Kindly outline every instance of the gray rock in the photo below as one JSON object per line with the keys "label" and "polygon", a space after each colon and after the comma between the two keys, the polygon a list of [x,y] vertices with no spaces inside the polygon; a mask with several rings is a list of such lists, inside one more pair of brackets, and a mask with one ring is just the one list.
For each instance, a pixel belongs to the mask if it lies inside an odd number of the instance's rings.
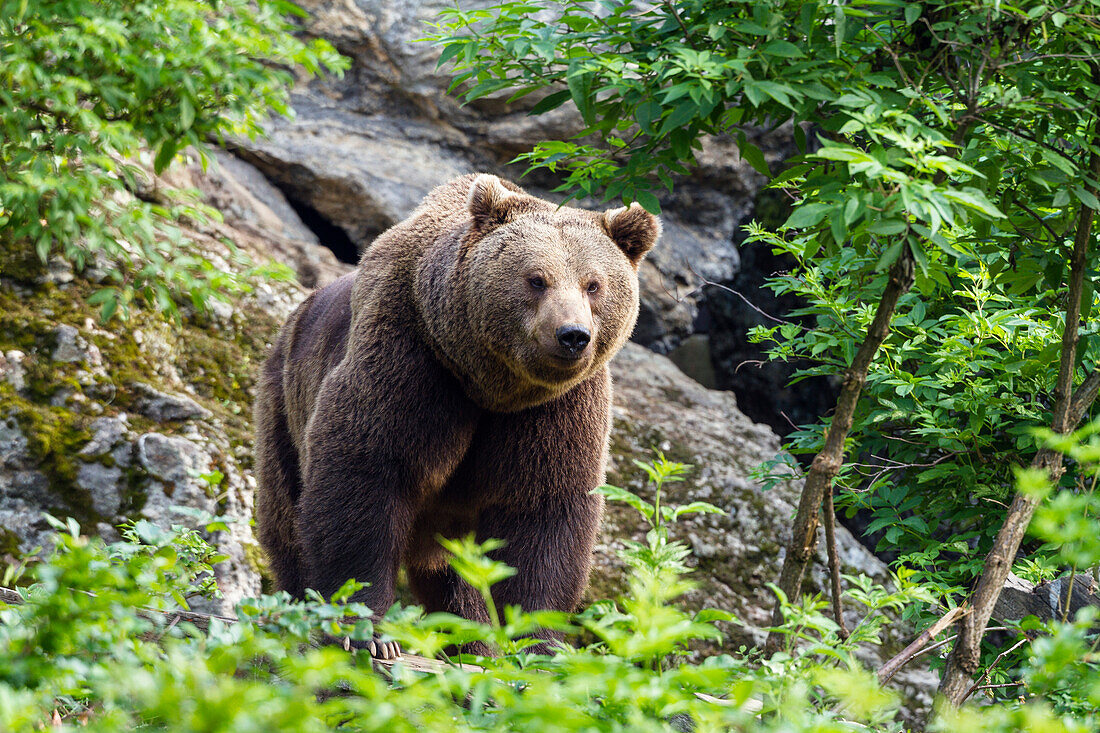
{"label": "gray rock", "polygon": [[224,200],[218,202],[218,209],[236,224],[247,224],[266,234],[277,233],[289,239],[311,244],[319,244],[317,237],[302,221],[280,191],[271,184],[256,168],[224,150],[215,149],[214,156],[218,168],[207,176],[208,180],[216,182],[225,188],[223,192]]}
{"label": "gray rock", "polygon": [[[460,117],[463,113],[458,100],[445,94],[450,81],[444,70],[435,70],[439,50],[427,43],[416,43],[428,32],[426,23],[437,21],[440,11],[453,5],[445,0],[388,0],[384,2],[369,0],[306,0],[300,4],[310,13],[308,28],[311,33],[329,39],[340,51],[353,58],[353,70],[347,74],[349,81],[346,85],[354,103],[370,111],[389,108],[402,112],[417,110],[431,117]],[[471,0],[463,4],[464,10],[492,5],[486,0]]]}
{"label": "gray rock", "polygon": [[138,440],[137,447],[139,464],[152,476],[176,487],[186,486],[196,482],[194,475],[210,471],[210,459],[200,446],[185,438],[164,435],[157,433],[145,433]]}
{"label": "gray rock", "polygon": [[157,422],[174,421],[194,419],[205,419],[211,417],[212,413],[190,398],[183,395],[166,393],[144,383],[137,382],[132,385],[136,391],[142,395],[137,404],[137,408],[143,415]]}
{"label": "gray rock", "polygon": [[122,413],[113,417],[103,417],[95,419],[89,427],[92,433],[92,437],[78,453],[83,456],[98,456],[106,453],[120,443],[128,431],[128,419],[126,413]]}
{"label": "gray rock", "polygon": [[[0,490],[0,527],[13,533],[18,539],[18,548],[21,553],[30,553],[36,550],[50,548],[55,530],[45,521],[41,505],[33,501],[28,501],[20,497],[10,495],[6,491]],[[3,482],[0,478],[0,489],[3,489]]]}
{"label": "gray rock", "polygon": [[29,457],[27,451],[28,445],[27,440],[14,417],[9,417],[0,422],[0,464],[9,468],[20,467]]}
{"label": "gray rock", "polygon": [[[255,167],[228,152],[216,150],[216,165],[204,172],[197,161],[187,168],[191,179],[188,186],[199,189],[208,203],[222,212],[226,224],[233,227],[232,236],[239,241],[244,233],[262,243],[262,249],[276,260],[293,267],[302,286],[314,287],[328,283],[351,269],[339,261],[329,249],[319,245],[317,237],[302,221],[282,193]],[[214,300],[213,308],[224,311],[227,304]],[[229,313],[223,311],[217,317],[225,321]]]}
{"label": "gray rock", "polygon": [[191,440],[176,436],[167,436],[157,433],[145,433],[138,439],[137,452],[139,464],[153,477],[143,484],[146,500],[141,512],[144,517],[166,528],[178,523],[189,524],[193,521],[187,513],[188,510],[197,510],[213,516],[216,506],[206,483],[197,477],[201,474],[209,473],[212,468],[211,457],[202,447]]}
{"label": "gray rock", "polygon": [[51,506],[48,478],[36,468],[35,462],[28,450],[28,441],[13,416],[0,421],[0,528],[13,533],[19,540],[19,551],[28,552],[43,544],[51,531],[42,517],[43,510]]}
{"label": "gray rock", "polygon": [[0,353],[0,377],[18,391],[25,389],[26,385],[26,380],[25,354],[18,350],[10,350],[5,353]]}
{"label": "gray rock", "polygon": [[20,499],[37,507],[36,514],[41,512],[43,508],[52,508],[55,504],[55,498],[50,491],[50,483],[45,474],[35,469],[31,462],[27,462],[20,469],[2,472],[0,476],[0,492],[9,496]]}
{"label": "gray rock", "polygon": [[[644,260],[638,270],[639,280],[640,306],[638,320],[631,339],[663,353],[675,347],[679,341],[692,333],[698,310],[695,289],[685,285],[686,280],[666,277],[654,263]],[[663,241],[657,247],[665,246]]]}
{"label": "gray rock", "polygon": [[63,258],[55,255],[48,262],[46,272],[41,279],[45,282],[50,282],[57,285],[63,285],[72,282],[74,278],[73,266],[70,262]]}
{"label": "gray rock", "polygon": [[431,189],[452,178],[476,170],[468,160],[450,150],[446,142],[463,144],[465,139],[425,121],[361,115],[345,110],[314,91],[306,90],[295,93],[294,104],[298,115],[292,120],[271,120],[266,139],[236,141],[236,153],[262,171],[268,178],[345,231],[360,248],[390,226],[405,218]]}
{"label": "gray rock", "polygon": [[127,442],[116,447],[110,454],[114,460],[116,465],[124,468],[131,466],[135,445]]}
{"label": "gray rock", "polygon": [[82,363],[95,367],[102,367],[102,356],[97,346],[88,342],[75,327],[67,324],[61,324],[54,329],[55,346],[52,355],[53,361]]}
{"label": "gray rock", "polygon": [[647,257],[665,276],[680,284],[698,287],[703,279],[718,282],[729,280],[738,272],[740,264],[739,254],[732,242],[733,229],[732,222],[727,220],[721,228],[714,228],[693,224],[686,224],[673,214],[662,217],[663,233],[659,244]]}
{"label": "gray rock", "polygon": [[122,472],[120,468],[113,466],[105,466],[99,463],[84,463],[79,466],[76,481],[78,487],[89,493],[93,508],[99,515],[110,518],[118,514],[121,504],[121,486]]}
{"label": "gray rock", "polygon": [[[754,423],[740,412],[732,393],[706,389],[682,373],[669,359],[629,343],[611,363],[614,381],[614,421],[609,482],[646,494],[644,476],[632,464],[632,459],[650,460],[654,446],[671,458],[694,466],[684,482],[666,485],[665,504],[706,500],[726,510],[727,516],[694,515],[678,524],[675,534],[699,550],[694,580],[700,585],[686,597],[692,608],[714,607],[734,612],[749,629],[732,631],[731,645],[760,641],[767,626],[774,597],[764,584],[777,580],[802,482],[793,476],[766,491],[750,476],[761,463],[777,456],[780,441],[767,426]],[[609,503],[594,570],[594,587],[621,588],[625,571],[613,554],[624,537],[642,538],[645,525],[629,508]],[[843,572],[866,574],[881,582],[888,577],[888,568],[841,526],[837,533]],[[822,542],[807,581],[807,592],[827,589],[826,560]]]}

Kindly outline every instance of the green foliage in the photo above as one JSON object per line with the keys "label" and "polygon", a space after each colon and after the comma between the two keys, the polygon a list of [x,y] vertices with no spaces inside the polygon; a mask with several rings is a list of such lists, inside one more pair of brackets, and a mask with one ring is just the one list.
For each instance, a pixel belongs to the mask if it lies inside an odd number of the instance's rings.
{"label": "green foliage", "polygon": [[[851,513],[862,509],[873,515],[867,531],[879,536],[878,549],[903,554],[903,562],[919,568],[946,590],[968,583],[978,571],[1015,488],[1013,468],[1028,464],[1040,446],[1034,428],[1050,424],[1050,393],[1055,382],[1065,289],[1053,283],[1024,297],[1011,295],[1020,273],[1008,266],[1000,252],[958,261],[945,275],[949,286],[919,277],[917,291],[903,297],[892,332],[871,369],[857,413],[853,441],[859,452],[841,475],[839,485],[851,490],[837,501]],[[813,315],[818,327],[810,331],[791,324],[755,329],[754,338],[771,344],[773,359],[809,358],[814,364],[795,377],[843,372],[872,316],[868,303],[881,288],[882,275],[860,279],[856,254],[847,253],[774,280],[776,291],[797,293],[813,304],[791,315]],[[811,454],[820,446],[821,428],[808,427],[789,436],[787,445],[794,453]],[[1100,355],[1095,322],[1085,323],[1081,351],[1083,368],[1091,369]],[[1080,477],[1072,466],[1064,484],[1071,487]]]}
{"label": "green foliage", "polygon": [[[81,536],[75,522],[59,523],[53,556],[32,568],[34,584],[25,592],[26,603],[0,609],[0,726],[9,731],[42,728],[56,715],[63,724],[111,732],[141,728],[180,731],[466,730],[669,731],[691,726],[700,731],[794,731],[897,730],[898,694],[880,686],[856,659],[860,645],[875,644],[889,614],[921,597],[924,591],[900,575],[892,592],[855,577],[847,598],[867,610],[848,641],[840,640],[820,598],[784,605],[786,649],[768,660],[748,651],[703,657],[688,650],[721,638],[717,623],[739,623],[721,610],[686,613],[677,600],[689,586],[682,542],[668,539],[676,519],[655,522],[646,540],[622,551],[632,568],[629,591],[622,599],[597,603],[577,615],[507,609],[488,625],[395,605],[378,628],[411,652],[448,659],[438,674],[417,672],[400,661],[385,675],[374,670],[368,657],[331,645],[315,647],[319,635],[365,641],[375,631],[370,610],[345,601],[362,585],[351,581],[328,602],[314,594],[305,602],[292,601],[283,593],[240,602],[235,624],[213,619],[207,632],[153,609],[177,609],[180,597],[210,592],[211,563],[218,559],[197,533],[177,526],[170,533],[141,522],[124,527],[123,541],[109,545]],[[1089,618],[1063,626],[1032,654],[1026,673],[1037,689],[1097,688],[1090,670],[1061,663],[1087,640]],[[468,583],[485,590],[512,572],[486,555],[500,544],[448,540],[453,566]],[[1045,722],[1049,731],[1084,731],[1084,725],[1040,705],[1015,705],[964,728],[976,731],[1012,731],[1021,720]],[[564,646],[556,656],[530,654],[526,637],[541,628],[591,632],[597,641],[578,649]],[[460,666],[447,649],[477,639],[488,641],[502,654]],[[644,465],[655,485],[677,478],[687,467],[661,458]],[[618,494],[647,517],[661,516],[655,505],[603,486],[603,495]],[[673,517],[704,509],[669,508]]]}
{"label": "green foliage", "polygon": [[[1015,469],[1029,464],[1041,444],[1035,429],[1050,425],[1067,293],[1067,251],[1079,231],[1095,253],[1098,227],[1087,228],[1098,206],[1095,160],[1100,153],[1100,30],[1096,0],[1075,3],[936,0],[881,2],[685,0],[640,6],[622,1],[549,3],[529,0],[482,10],[453,9],[432,35],[455,70],[455,86],[468,100],[503,92],[537,96],[531,115],[572,103],[587,126],[574,140],[544,142],[521,159],[563,174],[562,191],[637,200],[656,211],[656,190],[689,170],[706,134],[736,139],[742,157],[795,205],[786,221],[773,231],[752,223],[748,239],[790,257],[791,271],[771,279],[770,288],[805,301],[796,322],[756,328],[752,338],[769,346],[771,358],[808,364],[794,380],[825,374],[844,377],[872,322],[891,267],[903,254],[915,263],[916,285],[898,304],[889,335],[873,361],[854,417],[837,505],[870,518],[869,532],[930,595],[904,612],[925,624],[932,600],[949,606],[959,602],[981,567],[1016,486]],[[1088,538],[1098,536],[1080,462],[1071,462],[1050,505],[1077,520],[1049,527],[1048,542],[1029,544],[1015,571],[1031,578],[1050,578],[1088,555]],[[1097,257],[1087,263],[1075,379],[1097,369],[1100,353],[1095,317]],[[776,170],[747,138],[749,129],[790,124],[798,153]],[[787,438],[788,451],[808,457],[821,449],[827,424],[805,426]]]}
{"label": "green foliage", "polygon": [[93,264],[107,271],[109,284],[91,297],[105,319],[125,312],[137,296],[175,313],[177,298],[186,298],[200,311],[209,298],[246,290],[249,273],[239,276],[216,267],[180,232],[181,219],[202,222],[218,214],[177,190],[153,191],[146,167],[160,173],[185,149],[192,148],[206,164],[210,142],[231,135],[257,135],[261,118],[270,112],[289,114],[288,96],[295,66],[310,73],[344,68],[344,62],[325,41],[297,41],[287,15],[302,12],[286,0],[152,1],[118,3],[101,0],[5,0],[0,3],[0,243],[7,276],[20,275],[9,265],[26,261],[30,251],[42,262],[56,254],[80,269]]}

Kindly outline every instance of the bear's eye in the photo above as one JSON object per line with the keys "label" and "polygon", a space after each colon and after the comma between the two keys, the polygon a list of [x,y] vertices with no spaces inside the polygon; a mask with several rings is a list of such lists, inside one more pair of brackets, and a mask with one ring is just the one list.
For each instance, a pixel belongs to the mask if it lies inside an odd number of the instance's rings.
{"label": "bear's eye", "polygon": [[593,294],[599,291],[600,286],[598,281],[593,281],[588,284],[587,289],[587,293]]}
{"label": "bear's eye", "polygon": [[533,276],[528,278],[528,282],[531,287],[536,290],[545,290],[546,284],[545,280],[540,276]]}

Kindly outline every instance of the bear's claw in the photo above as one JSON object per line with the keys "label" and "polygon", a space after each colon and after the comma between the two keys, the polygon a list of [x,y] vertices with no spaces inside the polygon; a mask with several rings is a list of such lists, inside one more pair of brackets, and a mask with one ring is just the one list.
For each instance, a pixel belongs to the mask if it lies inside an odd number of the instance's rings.
{"label": "bear's claw", "polygon": [[384,642],[374,638],[367,647],[373,659],[392,660],[401,656],[401,652],[399,644],[395,641]]}

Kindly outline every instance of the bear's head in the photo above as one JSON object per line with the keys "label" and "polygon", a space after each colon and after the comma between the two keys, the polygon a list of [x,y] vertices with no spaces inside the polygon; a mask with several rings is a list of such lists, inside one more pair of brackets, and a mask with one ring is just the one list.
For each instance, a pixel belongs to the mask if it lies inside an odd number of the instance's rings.
{"label": "bear's head", "polygon": [[456,295],[464,306],[462,315],[478,346],[467,354],[452,354],[449,361],[457,361],[471,396],[491,410],[516,410],[554,398],[599,371],[624,344],[634,328],[639,306],[637,269],[662,232],[658,219],[637,204],[600,213],[559,206],[528,195],[517,187],[489,174],[471,180],[467,197],[468,225],[459,245],[455,282],[461,289]]}

